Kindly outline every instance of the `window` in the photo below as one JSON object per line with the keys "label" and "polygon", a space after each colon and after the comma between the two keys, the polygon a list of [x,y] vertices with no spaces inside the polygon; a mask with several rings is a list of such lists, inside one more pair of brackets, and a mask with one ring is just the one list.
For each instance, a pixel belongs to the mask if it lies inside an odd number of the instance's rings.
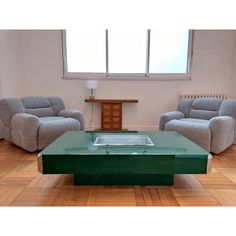
{"label": "window", "polygon": [[68,72],[104,72],[106,63],[105,50],[105,36],[104,31],[100,31],[66,31],[67,60]]}
{"label": "window", "polygon": [[184,30],[180,31],[156,30],[84,30],[67,30],[62,32],[64,72],[64,78],[87,79],[149,79],[174,79],[178,78],[183,79],[190,78],[190,69],[192,49],[192,45],[193,31]]}
{"label": "window", "polygon": [[146,30],[126,31],[111,30],[109,31],[108,40],[109,64],[109,73],[145,73],[146,49]]}
{"label": "window", "polygon": [[151,31],[150,38],[150,64],[149,73],[187,73],[188,53],[188,31]]}

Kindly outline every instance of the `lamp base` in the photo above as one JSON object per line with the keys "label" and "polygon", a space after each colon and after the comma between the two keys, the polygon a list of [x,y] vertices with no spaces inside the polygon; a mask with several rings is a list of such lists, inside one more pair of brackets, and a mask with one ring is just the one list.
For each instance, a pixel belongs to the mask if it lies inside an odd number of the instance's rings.
{"label": "lamp base", "polygon": [[90,95],[89,98],[90,99],[95,99],[95,96],[94,95]]}

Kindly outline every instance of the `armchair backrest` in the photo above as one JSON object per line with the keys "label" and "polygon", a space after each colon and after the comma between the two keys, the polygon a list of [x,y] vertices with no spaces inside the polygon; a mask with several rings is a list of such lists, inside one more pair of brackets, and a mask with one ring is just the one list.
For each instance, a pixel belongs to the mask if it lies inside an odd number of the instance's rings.
{"label": "armchair backrest", "polygon": [[193,101],[189,117],[192,118],[209,120],[214,117],[218,116],[219,115],[219,111],[222,101],[221,99],[211,98],[203,98],[201,99],[197,99]]}
{"label": "armchair backrest", "polygon": [[183,112],[186,118],[190,118],[203,119],[208,120],[219,115],[219,112],[222,101],[221,99],[211,98],[201,98],[199,99],[185,99],[181,100],[177,108],[179,111]]}
{"label": "armchair backrest", "polygon": [[26,113],[37,116],[37,117],[56,116],[60,110],[64,109],[64,103],[61,98],[57,97],[44,97],[32,96],[30,97],[25,97],[20,99],[25,109],[25,113]]}

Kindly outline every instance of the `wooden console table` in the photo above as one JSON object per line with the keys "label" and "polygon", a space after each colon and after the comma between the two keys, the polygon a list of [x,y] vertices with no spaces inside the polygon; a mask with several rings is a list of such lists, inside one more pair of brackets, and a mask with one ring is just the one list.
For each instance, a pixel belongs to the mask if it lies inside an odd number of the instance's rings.
{"label": "wooden console table", "polygon": [[92,103],[97,103],[101,104],[101,130],[122,130],[122,104],[125,103],[138,103],[138,100],[130,100],[124,99],[124,100],[104,99],[85,99],[85,102]]}

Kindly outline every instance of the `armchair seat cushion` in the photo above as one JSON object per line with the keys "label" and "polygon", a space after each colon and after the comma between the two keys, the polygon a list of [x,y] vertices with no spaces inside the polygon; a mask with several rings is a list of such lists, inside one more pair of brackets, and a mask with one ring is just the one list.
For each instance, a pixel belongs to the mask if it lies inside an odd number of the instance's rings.
{"label": "armchair seat cushion", "polygon": [[205,124],[209,123],[209,120],[200,119],[190,118],[182,118],[184,119],[179,119],[183,122],[187,122],[199,124]]}
{"label": "armchair seat cushion", "polygon": [[[168,131],[176,131],[191,140],[199,145],[205,149],[205,150],[210,151],[211,131],[209,125],[209,121],[207,120],[201,120],[195,121],[198,119],[182,119],[180,120],[172,120],[166,123],[165,126],[165,130]],[[191,120],[195,120],[192,123]]]}
{"label": "armchair seat cushion", "polygon": [[64,117],[56,116],[49,116],[47,117],[40,117],[39,119],[40,123],[43,123],[51,121],[57,121],[62,119],[66,119]]}
{"label": "armchair seat cushion", "polygon": [[50,116],[52,117],[47,117],[39,118],[40,126],[39,125],[38,136],[38,150],[42,150],[44,148],[50,143],[67,131],[72,130],[79,130],[81,129],[81,125],[79,121],[73,118],[69,118]]}

